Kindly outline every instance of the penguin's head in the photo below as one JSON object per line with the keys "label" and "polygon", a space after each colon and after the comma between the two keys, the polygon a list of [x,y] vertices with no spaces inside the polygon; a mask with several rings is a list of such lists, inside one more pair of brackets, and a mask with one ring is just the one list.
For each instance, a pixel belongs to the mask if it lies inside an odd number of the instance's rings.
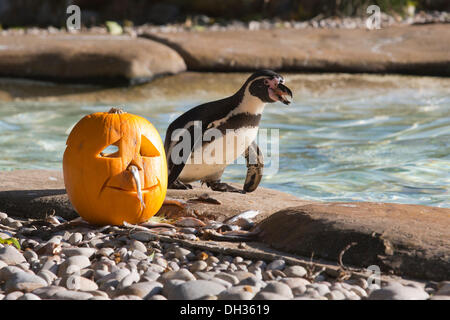
{"label": "penguin's head", "polygon": [[292,102],[285,97],[289,95],[292,99],[292,93],[290,89],[284,85],[284,78],[280,75],[273,71],[269,70],[259,70],[251,75],[247,80],[244,86],[247,87],[251,95],[258,97],[261,101],[267,103],[271,103],[279,101],[287,105]]}

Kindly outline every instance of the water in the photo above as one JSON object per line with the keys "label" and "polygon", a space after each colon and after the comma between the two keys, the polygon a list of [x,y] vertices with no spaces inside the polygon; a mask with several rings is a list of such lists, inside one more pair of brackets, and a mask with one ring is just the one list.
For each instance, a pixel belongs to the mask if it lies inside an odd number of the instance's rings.
{"label": "water", "polygon": [[[271,173],[269,160],[262,186],[281,190],[305,199],[329,201],[370,201],[421,204],[450,208],[450,79],[351,75],[287,75],[287,84],[294,92],[294,103],[289,107],[279,104],[267,105],[260,128],[271,129],[279,129],[279,150],[269,147],[271,154],[266,157],[279,155],[279,170]],[[49,86],[37,83],[13,84],[0,84],[0,98],[2,90],[11,93],[14,86],[15,96],[0,100],[0,170],[25,169],[60,169],[67,136],[72,126],[86,114],[108,110],[111,105],[121,105],[126,111],[144,116],[154,124],[164,138],[168,123],[184,111],[198,104],[231,94],[247,76],[242,74],[190,74],[157,81],[144,86],[126,89],[102,89],[85,87]],[[233,164],[225,172],[223,180],[242,183],[245,176],[245,167]]]}

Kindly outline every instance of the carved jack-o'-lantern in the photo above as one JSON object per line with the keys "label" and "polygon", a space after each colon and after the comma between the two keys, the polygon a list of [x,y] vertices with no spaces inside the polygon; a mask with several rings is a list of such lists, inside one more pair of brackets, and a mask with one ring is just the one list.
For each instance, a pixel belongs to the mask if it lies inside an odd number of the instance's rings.
{"label": "carved jack-o'-lantern", "polygon": [[69,135],[63,159],[63,169],[65,186],[70,200],[75,209],[82,218],[94,224],[105,224],[122,225],[124,221],[134,224],[146,221],[158,211],[162,205],[167,191],[167,168],[164,148],[159,134],[152,124],[144,118],[112,108],[109,112],[99,112],[86,116],[77,123]]}

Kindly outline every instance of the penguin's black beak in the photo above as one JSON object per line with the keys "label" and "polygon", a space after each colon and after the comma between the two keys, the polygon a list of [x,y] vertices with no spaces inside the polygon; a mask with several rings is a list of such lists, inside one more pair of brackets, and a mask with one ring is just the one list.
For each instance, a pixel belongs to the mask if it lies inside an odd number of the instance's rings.
{"label": "penguin's black beak", "polygon": [[[283,84],[284,83],[284,79],[280,78],[275,78],[266,82],[269,86],[268,89],[269,93],[269,97],[275,102],[275,101],[279,101],[288,106],[291,102],[292,96],[293,98],[292,92],[288,87]],[[287,97],[288,95],[290,98],[289,100]]]}
{"label": "penguin's black beak", "polygon": [[292,101],[288,99],[286,99],[286,96],[289,96],[292,100],[292,91],[286,86],[280,83],[277,88],[279,90],[275,90],[275,93],[278,97],[279,101],[285,104],[285,105],[289,105],[291,102]]}

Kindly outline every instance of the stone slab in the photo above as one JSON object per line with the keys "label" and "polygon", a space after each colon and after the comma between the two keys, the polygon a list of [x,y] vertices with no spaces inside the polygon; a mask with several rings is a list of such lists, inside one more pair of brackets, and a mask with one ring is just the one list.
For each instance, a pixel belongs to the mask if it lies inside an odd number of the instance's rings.
{"label": "stone slab", "polygon": [[147,39],[124,36],[94,35],[76,35],[67,34],[59,35],[36,36],[32,35],[14,36],[0,36],[0,76],[26,78],[64,82],[98,83],[103,84],[133,84],[147,81],[155,77],[170,74],[174,74],[186,70],[186,65],[178,53],[164,45]]}
{"label": "stone slab", "polygon": [[162,33],[147,33],[142,36],[159,41],[173,48],[184,58],[189,70],[214,71],[246,71],[264,68],[295,72],[344,72],[389,73],[443,76],[450,76],[450,42],[442,39],[450,39],[450,29],[446,23],[429,25],[394,27],[385,28],[378,30],[352,29],[292,29],[217,31]]}
{"label": "stone slab", "polygon": [[259,237],[260,241],[282,251],[289,252],[304,256],[313,256],[332,261],[337,261],[341,252],[352,243],[357,243],[345,252],[342,258],[343,264],[366,267],[373,265],[379,266],[382,271],[418,278],[432,279],[438,281],[450,279],[450,209],[417,205],[359,202],[350,203],[317,203],[284,209],[273,214],[258,225],[262,231]]}

